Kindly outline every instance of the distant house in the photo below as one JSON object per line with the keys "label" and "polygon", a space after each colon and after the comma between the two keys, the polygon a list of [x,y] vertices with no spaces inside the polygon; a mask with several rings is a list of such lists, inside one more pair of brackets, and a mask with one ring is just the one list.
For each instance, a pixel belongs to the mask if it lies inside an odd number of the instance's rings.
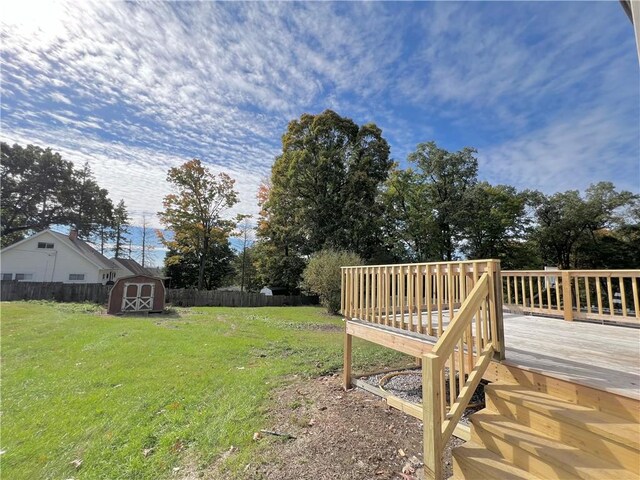
{"label": "distant house", "polygon": [[71,230],[68,236],[48,229],[39,232],[30,237],[9,246],[0,251],[0,278],[5,281],[10,280],[41,282],[85,283],[100,283],[104,284],[113,282],[118,275],[120,269],[118,265],[101,254],[88,244],[77,237],[77,231]]}
{"label": "distant house", "polygon": [[274,287],[266,286],[260,290],[260,294],[266,295],[267,296],[288,295],[290,294],[289,290],[285,287]]}
{"label": "distant house", "polygon": [[160,276],[155,273],[139,264],[138,262],[133,259],[121,258],[112,258],[111,261],[115,263],[120,269],[120,272],[118,272],[118,278],[125,276],[138,275],[150,276],[155,277]]}

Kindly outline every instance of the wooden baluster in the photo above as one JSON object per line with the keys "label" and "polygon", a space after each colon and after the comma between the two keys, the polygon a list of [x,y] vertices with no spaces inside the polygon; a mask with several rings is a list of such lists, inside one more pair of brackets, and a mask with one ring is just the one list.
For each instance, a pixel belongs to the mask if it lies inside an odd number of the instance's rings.
{"label": "wooden baluster", "polygon": [[392,265],[392,319],[393,317],[392,326],[396,328],[397,322],[397,310],[396,306],[397,302],[397,288],[396,267]]}
{"label": "wooden baluster", "polygon": [[382,292],[382,268],[377,266],[375,270],[376,274],[376,307],[378,310],[378,314],[377,316],[378,320],[378,324],[383,325],[382,312],[382,294],[379,292]]}
{"label": "wooden baluster", "polygon": [[422,266],[418,265],[417,268],[417,312],[418,332],[422,334],[424,333],[424,328],[422,316],[423,290],[424,277],[422,271]]}
{"label": "wooden baluster", "polygon": [[552,310],[551,293],[551,284],[549,276],[547,276],[549,275],[545,276],[545,282],[547,301],[547,309]]}
{"label": "wooden baluster", "polygon": [[[463,338],[461,337],[459,341],[458,347],[459,351],[459,365],[458,388],[458,393],[462,390],[463,385],[464,387],[465,379],[465,364]],[[457,399],[458,394],[455,395]],[[453,405],[453,400],[452,403]]]}
{"label": "wooden baluster", "polygon": [[365,297],[364,309],[365,321],[369,321],[369,310],[370,298],[370,281],[369,268],[365,266],[365,292],[364,299]]}
{"label": "wooden baluster", "polygon": [[483,348],[491,342],[489,324],[489,310],[487,301],[485,299],[482,304],[483,315],[482,326],[484,342],[483,343]]}
{"label": "wooden baluster", "polygon": [[364,314],[364,268],[360,266],[359,271],[359,311],[358,318],[361,320],[366,320],[366,318],[363,318]]}
{"label": "wooden baluster", "polygon": [[598,309],[598,313],[599,315],[603,315],[602,295],[600,277],[596,275],[595,279],[596,285],[597,301]]}
{"label": "wooden baluster", "polygon": [[619,277],[619,286],[621,296],[622,308],[622,315],[623,317],[627,317],[627,307],[626,296],[626,292],[624,284],[624,277]]}
{"label": "wooden baluster", "polygon": [[589,277],[585,275],[584,279],[585,289],[586,300],[587,316],[591,315],[592,311],[590,293]]}
{"label": "wooden baluster", "polygon": [[631,278],[632,283],[632,287],[634,306],[635,317],[640,320],[640,303],[638,291],[638,278],[637,278],[633,276]]}
{"label": "wooden baluster", "polygon": [[476,344],[476,357],[479,357],[484,347],[482,339],[482,306],[480,306],[476,312],[475,316],[476,334],[475,338]]}
{"label": "wooden baluster", "polygon": [[384,279],[385,292],[385,325],[390,325],[390,314],[389,316],[390,308],[391,285],[391,281],[388,267],[386,266],[384,267],[385,281]]}
{"label": "wooden baluster", "polygon": [[399,287],[400,309],[400,320],[401,318],[400,328],[406,329],[405,320],[405,306],[406,306],[405,287],[406,283],[405,278],[405,267],[401,265],[399,276]]}
{"label": "wooden baluster", "polygon": [[433,278],[430,267],[431,266],[427,265],[426,270],[426,292],[427,314],[427,333],[429,336],[433,336],[433,321],[432,317],[433,295]]}
{"label": "wooden baluster", "polygon": [[524,274],[521,278],[521,283],[522,301],[522,305],[525,309],[527,305],[526,296],[525,281],[525,277]]}
{"label": "wooden baluster", "polygon": [[454,318],[454,281],[453,266],[450,262],[447,266],[447,275],[448,285],[447,289],[448,293],[449,313],[449,321],[448,325],[450,325]]}
{"label": "wooden baluster", "polygon": [[559,271],[556,277],[555,287],[556,303],[556,309],[558,312],[562,312],[562,309],[560,299],[560,278],[561,274]]}
{"label": "wooden baluster", "polygon": [[510,305],[511,305],[511,276],[509,275],[507,275],[503,278],[505,278],[507,287],[507,304]]}
{"label": "wooden baluster", "polygon": [[455,392],[456,388],[456,368],[455,349],[450,355],[449,378],[449,399],[447,405],[450,411],[453,403],[454,403],[457,396]]}
{"label": "wooden baluster", "polygon": [[536,276],[538,293],[539,308],[542,309],[544,308],[543,303],[542,285],[541,281],[541,277],[542,276],[538,275]]}
{"label": "wooden baluster", "polygon": [[607,289],[609,308],[609,312],[612,316],[615,314],[614,309],[613,297],[612,284],[612,279],[610,275],[606,277],[607,283]]}
{"label": "wooden baluster", "polygon": [[440,375],[441,393],[442,391],[440,406],[441,415],[441,419],[446,418],[447,404],[446,397],[446,381],[444,369],[444,365],[440,370]]}
{"label": "wooden baluster", "polygon": [[534,308],[535,307],[534,300],[533,279],[531,275],[530,274],[528,277],[529,288],[530,302],[530,308]]}
{"label": "wooden baluster", "polygon": [[352,317],[352,276],[351,269],[345,269],[346,291],[345,310],[343,313],[344,317],[350,320]]}
{"label": "wooden baluster", "polygon": [[581,310],[580,296],[579,279],[577,275],[574,280],[575,291],[576,299],[576,310],[579,314]]}
{"label": "wooden baluster", "polygon": [[436,264],[436,305],[438,313],[438,327],[437,336],[441,338],[443,331],[442,306],[442,277],[441,273],[440,264]]}
{"label": "wooden baluster", "polygon": [[414,327],[413,318],[413,308],[415,303],[414,298],[414,283],[413,267],[409,266],[407,269],[407,294],[409,314],[409,320],[408,331],[417,331],[417,323]]}
{"label": "wooden baluster", "polygon": [[514,275],[514,289],[515,305],[520,305],[519,300],[519,294],[518,275]]}

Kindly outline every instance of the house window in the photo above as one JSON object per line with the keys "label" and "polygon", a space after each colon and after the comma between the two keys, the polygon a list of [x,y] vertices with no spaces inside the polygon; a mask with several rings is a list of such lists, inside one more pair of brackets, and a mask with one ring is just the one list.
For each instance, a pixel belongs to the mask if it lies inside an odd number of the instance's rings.
{"label": "house window", "polygon": [[15,276],[15,280],[32,280],[33,276],[33,274],[19,273],[18,272]]}
{"label": "house window", "polygon": [[9,280],[8,281],[12,280],[12,273],[3,273],[2,276],[2,280],[5,281]]}
{"label": "house window", "polygon": [[42,242],[38,242],[37,248],[42,249],[52,249],[54,248],[54,244],[52,243]]}
{"label": "house window", "polygon": [[72,281],[84,280],[85,276],[85,274],[69,274],[69,280]]}

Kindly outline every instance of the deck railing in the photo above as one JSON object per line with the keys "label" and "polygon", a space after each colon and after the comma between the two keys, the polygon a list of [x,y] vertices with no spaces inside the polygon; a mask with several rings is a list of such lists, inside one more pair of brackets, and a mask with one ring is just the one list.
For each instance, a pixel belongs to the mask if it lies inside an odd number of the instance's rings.
{"label": "deck railing", "polygon": [[[428,478],[442,480],[441,458],[443,450],[459,421],[492,358],[504,358],[500,264],[498,260],[480,260],[474,261],[372,266],[342,267],[342,314],[348,322],[356,321],[380,325],[424,335],[426,340],[435,343],[431,351],[422,357],[423,403],[420,414],[424,423],[424,454],[425,472]],[[349,384],[347,367],[351,362],[350,336],[345,334],[345,387]]]}
{"label": "deck railing", "polygon": [[[452,312],[459,308],[482,275],[490,271],[494,276],[500,272],[499,261],[492,260],[391,265],[342,267],[342,314],[347,319],[353,319],[401,329],[439,338],[446,329]],[[499,294],[497,299],[502,302]]]}
{"label": "deck railing", "polygon": [[640,305],[639,296],[640,270],[573,270],[551,271],[531,270],[527,271],[502,271],[504,307],[520,312],[562,316],[566,320],[594,320],[636,324],[640,324]]}

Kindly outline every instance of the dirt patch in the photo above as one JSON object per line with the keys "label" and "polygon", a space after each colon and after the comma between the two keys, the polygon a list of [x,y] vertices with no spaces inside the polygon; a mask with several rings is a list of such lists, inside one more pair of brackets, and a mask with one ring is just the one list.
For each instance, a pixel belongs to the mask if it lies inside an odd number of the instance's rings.
{"label": "dirt patch", "polygon": [[[268,443],[257,458],[246,466],[240,478],[271,480],[326,480],[339,478],[360,479],[383,479],[418,478],[418,474],[406,469],[409,463],[412,468],[422,463],[422,423],[414,418],[387,406],[384,400],[360,389],[343,392],[338,375],[334,375],[296,383],[275,392],[269,416],[268,430],[293,435],[293,440],[262,433],[256,441]],[[443,459],[446,477],[451,474],[451,448],[463,442],[455,438],[448,445]],[[409,476],[401,476],[404,467]]]}

